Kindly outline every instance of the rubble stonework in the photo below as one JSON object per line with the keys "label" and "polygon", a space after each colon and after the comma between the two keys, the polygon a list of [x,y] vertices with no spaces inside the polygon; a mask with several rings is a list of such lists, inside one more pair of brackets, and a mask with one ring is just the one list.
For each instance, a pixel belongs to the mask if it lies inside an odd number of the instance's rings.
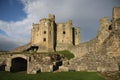
{"label": "rubble stonework", "polygon": [[100,27],[98,31],[98,33],[96,37],[96,38],[93,39],[89,41],[84,43],[80,43],[79,45],[72,47],[69,49],[76,57],[75,58],[70,60],[68,65],[63,65],[60,67],[67,67],[69,71],[70,69],[71,71],[71,66],[73,70],[78,71],[103,71],[101,72],[108,71],[117,71],[119,70],[120,62],[120,16],[119,18],[120,14],[120,7],[115,7],[113,10],[113,18],[110,22],[107,17],[102,17],[104,18],[100,19]]}
{"label": "rubble stonework", "polygon": [[50,14],[48,18],[42,18],[38,24],[33,24],[33,26],[31,34],[31,41],[27,44],[23,46],[17,48],[12,51],[17,52],[23,52],[23,53],[27,51],[30,53],[32,52],[36,53],[37,52],[53,52],[61,50],[68,50],[72,52],[75,56],[73,59],[69,60],[62,60],[61,57],[57,61],[55,56],[60,56],[58,55],[53,55],[53,59],[52,56],[44,54],[25,54],[9,54],[1,55],[0,58],[0,66],[2,66],[6,71],[10,71],[12,64],[13,63],[14,63],[13,59],[22,58],[26,60],[27,60],[27,73],[35,74],[36,73],[40,71],[41,72],[50,72],[58,69],[58,71],[98,71],[102,72],[111,71],[117,71],[119,70],[120,62],[120,7],[114,7],[113,10],[113,17],[111,21],[107,18],[109,17],[104,17],[100,19],[100,26],[97,34],[95,38],[87,42],[81,43],[80,42],[80,29],[72,26],[72,22],[70,19],[68,22],[62,23],[56,23],[55,20],[55,16]]}
{"label": "rubble stonework", "polygon": [[[21,66],[25,64],[27,65],[27,69],[26,70],[28,74],[35,74],[39,72],[52,72],[57,69],[60,65],[57,64],[60,64],[62,59],[63,59],[60,55],[56,54],[37,54],[39,53],[29,54],[23,53],[21,54],[12,54],[14,55],[8,54],[0,54],[0,65],[2,68],[3,70],[3,67],[5,71],[16,72],[20,70],[18,69],[22,67]],[[21,62],[17,63],[17,65],[16,64],[17,61],[21,61],[17,59],[19,59],[19,58],[26,60],[26,63]],[[16,62],[14,61],[16,58]],[[18,65],[20,64],[20,66],[17,66]],[[11,70],[14,69],[14,71]]]}

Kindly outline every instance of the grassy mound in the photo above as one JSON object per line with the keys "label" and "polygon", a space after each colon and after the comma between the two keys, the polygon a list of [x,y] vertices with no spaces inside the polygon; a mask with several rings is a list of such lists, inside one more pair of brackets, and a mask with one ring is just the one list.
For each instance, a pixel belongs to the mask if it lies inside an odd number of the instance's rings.
{"label": "grassy mound", "polygon": [[63,55],[69,60],[72,58],[74,58],[73,52],[72,54],[71,52],[67,50],[62,50],[64,51],[58,51],[55,53],[59,54],[62,54]]}
{"label": "grassy mound", "polygon": [[34,74],[36,75],[21,73],[16,73],[4,72],[0,72],[0,80],[106,80],[104,78],[97,73],[95,72],[66,72],[52,73],[53,72],[44,73]]}

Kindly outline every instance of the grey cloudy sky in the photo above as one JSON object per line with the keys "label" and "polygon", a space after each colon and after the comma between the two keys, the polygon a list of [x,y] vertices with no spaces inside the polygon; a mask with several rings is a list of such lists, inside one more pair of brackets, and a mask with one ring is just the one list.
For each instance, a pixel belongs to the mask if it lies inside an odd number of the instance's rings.
{"label": "grey cloudy sky", "polygon": [[[27,15],[27,17],[21,20],[17,21],[11,21],[11,22],[0,20],[0,30],[4,31],[9,37],[7,37],[3,38],[7,41],[2,40],[4,35],[0,36],[0,43],[5,44],[3,43],[9,42],[8,45],[4,44],[7,46],[11,45],[12,47],[13,48],[17,46],[15,45],[22,45],[28,42],[29,42],[30,36],[30,32],[32,27],[32,23],[38,23],[41,18],[47,17],[49,13],[54,14],[55,14],[56,18],[56,22],[65,22],[70,19],[73,20],[73,25],[79,27],[80,27],[81,31],[81,41],[84,42],[89,40],[95,37],[98,29],[99,27],[99,19],[105,16],[108,16],[110,20],[112,17],[112,10],[114,6],[120,6],[120,0],[20,0],[24,6],[23,10]],[[8,41],[13,41],[11,42],[13,43],[9,44],[10,42]]]}

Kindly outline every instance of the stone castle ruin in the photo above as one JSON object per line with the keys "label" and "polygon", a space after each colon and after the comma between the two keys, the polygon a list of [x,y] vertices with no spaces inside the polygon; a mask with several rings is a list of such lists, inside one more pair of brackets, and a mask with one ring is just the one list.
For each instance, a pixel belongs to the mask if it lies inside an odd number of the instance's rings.
{"label": "stone castle ruin", "polygon": [[[18,48],[14,50],[17,51],[23,51],[28,50],[28,51],[33,49],[33,48],[38,52],[52,52],[62,50],[68,49],[68,48],[79,44],[80,42],[80,29],[76,27],[73,27],[72,22],[72,20],[70,20],[64,23],[56,23],[55,20],[55,16],[51,14],[50,13],[48,18],[45,18],[41,19],[39,23],[38,24],[34,24],[33,22],[33,27],[31,33],[31,39],[30,43],[26,45],[22,48]],[[25,47],[27,48],[24,48]]]}
{"label": "stone castle ruin", "polygon": [[[39,23],[35,25],[33,22],[33,27],[31,33],[31,39],[29,43],[23,46],[14,49],[12,53],[6,54],[1,53],[0,56],[0,69],[3,70],[14,72],[15,71],[19,71],[26,70],[28,74],[34,74],[38,72],[51,72],[56,70],[59,71],[98,71],[102,72],[109,71],[119,71],[120,63],[120,7],[114,7],[113,9],[112,20],[110,21],[107,16],[100,19],[100,26],[97,34],[95,38],[87,42],[81,43],[80,42],[80,29],[76,27],[73,27],[72,23],[72,19],[64,23],[56,23],[55,20],[55,16],[51,14],[49,14],[49,16],[50,17],[41,19]],[[73,59],[67,60],[61,55],[56,54],[52,54],[52,53],[53,52],[60,51],[62,50],[68,50],[74,54],[75,56]],[[18,53],[19,54],[14,54],[14,52],[22,52],[22,54]],[[25,54],[26,50],[30,54]],[[51,54],[44,54],[46,52],[49,53],[51,53]],[[31,52],[35,52],[32,55]],[[38,54],[40,53],[44,53],[42,54]]]}
{"label": "stone castle ruin", "polygon": [[55,16],[50,14],[49,13],[49,18],[45,18],[41,19],[39,23],[37,24],[33,24],[33,27],[31,35],[31,45],[34,45],[39,47],[38,50],[38,52],[46,52],[46,51],[48,52],[57,50],[61,50],[66,49],[74,45],[80,44],[79,43],[80,38],[79,40],[80,34],[79,36],[80,31],[79,28],[73,27],[72,24],[72,20],[67,21],[69,22],[63,23],[56,23],[55,20]]}

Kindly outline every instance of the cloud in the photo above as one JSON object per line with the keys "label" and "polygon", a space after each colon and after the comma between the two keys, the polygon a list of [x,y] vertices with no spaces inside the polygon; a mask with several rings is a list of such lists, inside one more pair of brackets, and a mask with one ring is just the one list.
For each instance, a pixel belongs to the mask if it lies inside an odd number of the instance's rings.
{"label": "cloud", "polygon": [[29,19],[26,20],[26,19],[22,21],[12,22],[6,22],[0,21],[0,27],[1,25],[0,29],[4,31],[5,33],[6,31],[6,33],[9,37],[10,38],[14,40],[14,41],[18,41],[19,39],[20,43],[23,42],[23,44],[27,42],[28,42],[29,38],[28,40],[28,36],[26,39],[26,37],[22,37],[26,35],[26,36],[30,34],[31,25],[28,23],[31,21],[28,21]]}
{"label": "cloud", "polygon": [[118,0],[114,1],[116,0],[88,0],[90,1],[86,0],[58,0],[60,1],[56,0],[33,0],[35,1],[31,0],[22,0],[22,1],[25,6],[24,10],[28,15],[29,13],[29,17],[34,17],[32,18],[36,20],[35,21],[40,19],[41,18],[45,17],[50,13],[52,13],[56,15],[56,21],[59,22],[64,22],[70,19],[72,19],[74,23],[72,24],[75,26],[76,26],[80,27],[82,31],[81,30],[82,41],[85,41],[90,40],[90,39],[95,37],[97,35],[95,35],[97,32],[98,27],[99,29],[99,19],[105,16],[108,16],[111,20],[112,13],[112,9],[115,5],[116,6],[120,5],[120,4],[118,4],[120,1]]}
{"label": "cloud", "polygon": [[108,16],[110,19],[112,14],[112,9],[114,6],[118,6],[119,0],[84,0],[21,0],[22,4],[24,4],[24,11],[27,15],[28,16],[24,19],[19,21],[13,22],[8,22],[0,20],[0,29],[7,33],[9,37],[7,38],[3,38],[3,35],[1,39],[10,40],[8,39],[15,41],[20,44],[22,45],[30,41],[30,34],[32,26],[32,23],[38,23],[41,18],[48,17],[46,16],[50,13],[52,13],[56,15],[56,22],[64,22],[70,19],[74,20],[73,21],[73,25],[81,28],[81,35],[82,41],[86,41],[91,39],[91,38],[95,37],[97,30],[99,27],[99,20],[101,17]]}
{"label": "cloud", "polygon": [[20,46],[18,43],[18,42],[11,40],[9,40],[11,39],[6,36],[0,34],[0,51],[5,50],[11,50],[15,48],[16,47]]}

